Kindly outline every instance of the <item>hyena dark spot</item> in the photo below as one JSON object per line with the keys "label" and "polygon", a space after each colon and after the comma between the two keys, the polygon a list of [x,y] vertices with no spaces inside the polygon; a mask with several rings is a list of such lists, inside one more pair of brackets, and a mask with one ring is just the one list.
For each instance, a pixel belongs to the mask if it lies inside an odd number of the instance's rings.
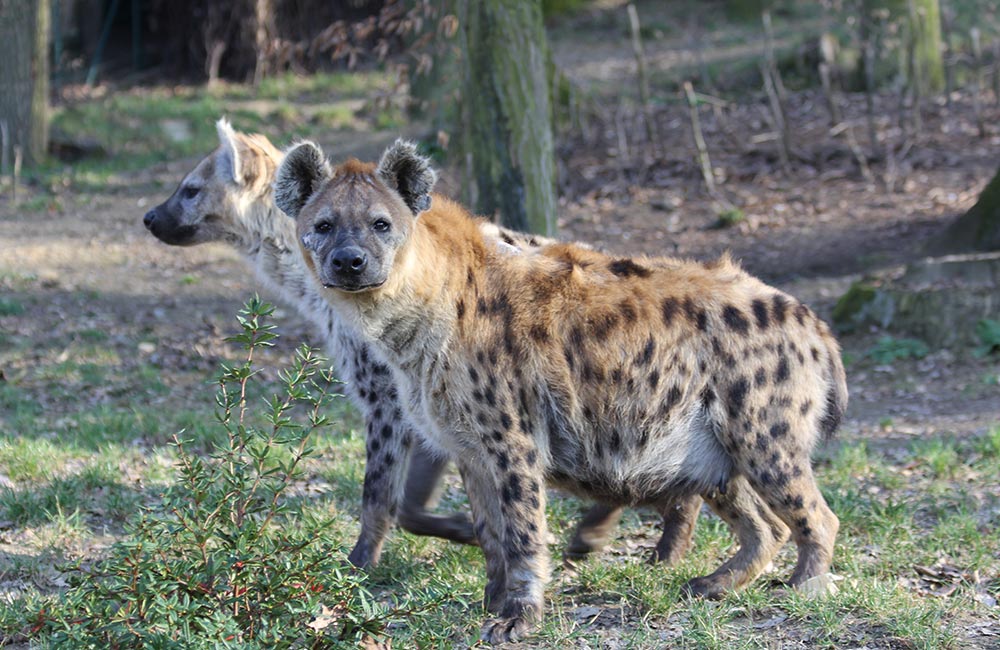
{"label": "hyena dark spot", "polygon": [[747,394],[749,390],[749,383],[745,377],[741,377],[731,385],[728,392],[728,412],[731,417],[735,417],[739,415],[744,405]]}
{"label": "hyena dark spot", "polygon": [[659,384],[660,378],[660,374],[658,370],[653,370],[649,375],[647,379],[650,389],[655,390]]}
{"label": "hyena dark spot", "polygon": [[501,238],[506,244],[511,245],[515,245],[514,239],[510,237],[507,233],[501,232]]}
{"label": "hyena dark spot", "polygon": [[467,285],[472,286],[475,282],[475,276],[473,268],[470,266],[467,270]]}
{"label": "hyena dark spot", "polygon": [[711,387],[705,387],[700,396],[701,403],[706,410],[713,404],[716,399],[716,394]]}
{"label": "hyena dark spot", "polygon": [[392,437],[393,433],[393,428],[388,424],[383,425],[380,431],[380,434],[383,439],[388,439]]}
{"label": "hyena dark spot", "polygon": [[586,420],[592,420],[593,418],[593,413],[592,409],[588,406],[584,406],[583,411],[583,415]]}
{"label": "hyena dark spot", "polygon": [[637,264],[633,261],[627,258],[623,258],[612,261],[608,267],[614,275],[625,278],[635,276],[642,278],[646,278],[650,276],[652,272],[648,269]]}
{"label": "hyena dark spot", "polygon": [[805,529],[808,525],[808,521],[807,519],[803,517],[804,518],[799,518],[795,521],[795,525],[800,529]]}
{"label": "hyena dark spot", "polygon": [[621,435],[617,429],[613,429],[611,434],[610,445],[612,453],[617,453],[620,451],[622,442]]}
{"label": "hyena dark spot", "polygon": [[[676,405],[680,400],[682,393],[681,388],[675,384],[669,390],[663,402],[664,415],[668,414]],[[707,397],[703,391],[702,403],[705,403]],[[711,399],[714,400],[714,393],[711,393],[711,389],[706,389],[711,395]]]}
{"label": "hyena dark spot", "polygon": [[408,434],[403,436],[402,441],[402,446],[407,449],[411,447],[412,443],[412,439],[410,435]]}
{"label": "hyena dark spot", "polygon": [[754,378],[754,383],[756,387],[760,387],[766,384],[767,379],[767,375],[766,371],[763,367],[759,367],[755,373]]}
{"label": "hyena dark spot", "polygon": [[699,308],[691,297],[685,299],[683,306],[685,312],[687,316],[699,331],[705,331],[707,327],[707,315],[704,309]]}
{"label": "hyena dark spot", "polygon": [[484,399],[483,393],[479,389],[475,389],[471,394],[472,398],[477,402],[481,403]]}
{"label": "hyena dark spot", "polygon": [[487,302],[485,298],[481,297],[477,301],[477,306],[476,310],[479,315],[486,315],[489,311],[489,307]]}
{"label": "hyena dark spot", "polygon": [[490,422],[490,418],[488,413],[484,411],[480,411],[477,416],[477,421],[480,425],[485,426]]}
{"label": "hyena dark spot", "polygon": [[621,382],[623,374],[621,368],[614,368],[611,373],[611,378],[613,383],[617,384]]}
{"label": "hyena dark spot", "polygon": [[788,380],[790,375],[789,363],[787,356],[782,356],[779,361],[775,374],[775,383],[782,383]]}
{"label": "hyena dark spot", "polygon": [[767,307],[763,300],[759,299],[754,299],[751,304],[752,309],[758,328],[765,329],[769,326],[769,321],[770,321]]}
{"label": "hyena dark spot", "polygon": [[619,305],[619,313],[626,324],[636,321],[637,316],[637,310],[635,305],[630,299],[624,299]]}
{"label": "hyena dark spot", "polygon": [[776,440],[785,436],[789,433],[790,427],[788,422],[782,420],[772,425],[769,431],[771,438]]}
{"label": "hyena dark spot", "polygon": [[810,346],[810,353],[813,360],[818,362],[819,360],[819,353],[818,349],[814,346]]}
{"label": "hyena dark spot", "polygon": [[783,324],[785,322],[787,311],[789,304],[788,300],[781,294],[775,294],[772,299],[772,313],[774,318],[779,324]]}
{"label": "hyena dark spot", "polygon": [[510,415],[503,411],[500,415],[500,425],[505,431],[510,429],[512,424],[512,419]]}
{"label": "hyena dark spot", "polygon": [[800,414],[804,416],[808,414],[812,406],[812,400],[807,400],[802,403],[800,410]]}
{"label": "hyena dark spot", "polygon": [[722,314],[723,320],[730,329],[742,335],[746,335],[749,328],[749,323],[741,311],[733,305],[726,305],[723,309]]}
{"label": "hyena dark spot", "polygon": [[534,324],[529,330],[529,336],[535,341],[539,343],[544,343],[548,341],[549,337],[547,329],[542,324]]}
{"label": "hyena dark spot", "polygon": [[363,399],[367,397],[368,393],[367,389],[361,388],[358,392],[360,397]]}
{"label": "hyena dark spot", "polygon": [[643,428],[640,433],[639,437],[637,441],[637,446],[638,450],[643,450],[648,443],[649,437],[649,433],[648,429]]}
{"label": "hyena dark spot", "polygon": [[672,326],[674,318],[679,309],[679,303],[677,299],[672,297],[669,297],[662,300],[661,308],[662,318],[665,326],[669,327]]}
{"label": "hyena dark spot", "polygon": [[498,455],[498,466],[501,471],[507,471],[510,463],[509,456],[505,451],[500,451]]}
{"label": "hyena dark spot", "polygon": [[648,338],[648,339],[642,351],[635,357],[635,364],[641,366],[647,366],[652,360],[655,352],[656,346],[655,342],[652,336]]}
{"label": "hyena dark spot", "polygon": [[534,237],[530,237],[532,238],[529,238],[528,242],[530,246],[537,246],[539,245],[537,239]]}
{"label": "hyena dark spot", "polygon": [[802,476],[804,472],[803,471],[801,467],[797,466],[795,466],[792,470],[792,477],[794,478],[798,478]]}
{"label": "hyena dark spot", "polygon": [[476,351],[476,356],[478,363],[482,366],[486,366],[486,355],[484,350],[481,349]]}
{"label": "hyena dark spot", "polygon": [[391,467],[395,462],[395,457],[391,453],[387,453],[383,458],[382,462],[384,467]]}
{"label": "hyena dark spot", "polygon": [[792,402],[792,398],[786,395],[774,400],[774,405],[782,409],[786,409],[791,407]]}
{"label": "hyena dark spot", "polygon": [[762,470],[758,476],[759,483],[763,486],[769,486],[772,484],[773,480],[772,474],[767,470]]}
{"label": "hyena dark spot", "polygon": [[484,394],[485,401],[487,402],[489,406],[494,407],[496,406],[496,397],[495,390],[491,387],[486,387]]}
{"label": "hyena dark spot", "polygon": [[795,508],[800,510],[804,508],[804,500],[802,495],[795,495],[791,501],[791,505]]}
{"label": "hyena dark spot", "polygon": [[505,504],[509,505],[522,500],[522,492],[519,477],[515,474],[510,474],[507,481],[502,490],[502,499]]}
{"label": "hyena dark spot", "polygon": [[805,318],[808,313],[808,308],[804,304],[800,303],[795,307],[795,317],[799,325],[804,325]]}
{"label": "hyena dark spot", "polygon": [[575,360],[573,352],[570,346],[566,345],[564,348],[564,356],[566,360],[569,370],[573,371],[575,367]]}
{"label": "hyena dark spot", "polygon": [[503,435],[502,431],[498,430],[494,430],[491,434],[492,441],[499,442],[503,439]]}
{"label": "hyena dark spot", "polygon": [[468,369],[469,376],[474,385],[479,383],[479,373],[474,367],[470,366]]}
{"label": "hyena dark spot", "polygon": [[372,419],[375,420],[379,420],[382,418],[383,414],[382,409],[377,407],[374,411],[372,415]]}
{"label": "hyena dark spot", "polygon": [[488,359],[491,367],[496,367],[499,357],[499,348],[495,346],[488,351]]}
{"label": "hyena dark spot", "polygon": [[368,442],[369,442],[368,447],[372,453],[377,453],[381,448],[381,443],[379,439],[375,438],[370,438]]}
{"label": "hyena dark spot", "polygon": [[755,446],[758,451],[762,453],[766,452],[769,446],[767,438],[762,435],[756,437]]}
{"label": "hyena dark spot", "polygon": [[531,467],[535,465],[537,461],[537,451],[532,449],[526,454],[525,459],[526,464]]}
{"label": "hyena dark spot", "polygon": [[785,486],[789,481],[789,475],[782,471],[776,471],[774,477],[774,483],[780,488]]}
{"label": "hyena dark spot", "polygon": [[456,312],[458,320],[462,320],[465,312],[465,305],[464,301],[460,299],[456,304]]}
{"label": "hyena dark spot", "polygon": [[603,383],[605,376],[603,369],[598,366],[593,365],[589,362],[584,362],[581,373],[583,381],[586,383]]}
{"label": "hyena dark spot", "polygon": [[591,332],[596,341],[604,341],[613,329],[617,326],[619,318],[617,314],[613,312],[605,312],[595,316],[591,320]]}

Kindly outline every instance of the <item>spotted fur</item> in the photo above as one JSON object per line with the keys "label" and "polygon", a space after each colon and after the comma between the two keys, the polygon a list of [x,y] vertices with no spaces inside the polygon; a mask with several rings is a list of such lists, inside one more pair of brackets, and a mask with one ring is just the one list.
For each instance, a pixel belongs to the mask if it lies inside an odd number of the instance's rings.
{"label": "spotted fur", "polygon": [[[498,616],[483,627],[488,641],[508,641],[522,636],[541,615],[548,562],[544,508],[547,482],[612,505],[649,504],[668,512],[690,495],[701,495],[732,528],[740,543],[737,553],[712,574],[688,582],[689,592],[714,597],[756,578],[791,534],[799,550],[792,586],[826,572],[831,561],[838,522],[815,485],[809,454],[841,418],[848,398],[839,349],[827,326],[799,301],[749,276],[727,258],[709,265],[667,258],[620,259],[567,244],[548,245],[533,255],[503,255],[485,241],[476,222],[461,207],[438,195],[428,196],[429,208],[420,212],[397,188],[420,186],[426,177],[386,183],[379,166],[351,161],[334,169],[314,192],[305,197],[296,221],[305,261],[323,297],[387,359],[428,443],[455,458],[463,476],[486,560],[488,602]],[[334,262],[345,248],[362,250],[364,262],[346,272]],[[370,236],[372,214],[392,223],[390,230]],[[398,143],[383,156],[384,160],[416,155]],[[407,167],[422,175],[424,166],[416,161]]]}

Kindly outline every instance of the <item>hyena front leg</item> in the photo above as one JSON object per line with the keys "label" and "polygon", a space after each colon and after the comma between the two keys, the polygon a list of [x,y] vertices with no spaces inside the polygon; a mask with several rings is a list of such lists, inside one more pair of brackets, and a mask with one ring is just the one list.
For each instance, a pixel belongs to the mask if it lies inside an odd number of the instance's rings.
{"label": "hyena front leg", "polygon": [[376,362],[367,367],[356,368],[354,389],[366,415],[366,464],[362,498],[361,529],[357,543],[349,556],[349,561],[356,566],[368,566],[378,563],[384,541],[395,520],[401,502],[411,448],[415,441],[415,433],[403,418],[397,390],[388,368]]}
{"label": "hyena front leg", "polygon": [[473,545],[478,545],[471,520],[465,514],[437,515],[431,513],[427,510],[435,505],[440,495],[441,479],[448,462],[448,458],[432,454],[420,445],[416,445],[412,451],[399,521],[400,526],[413,534],[438,537],[461,543]]}
{"label": "hyena front leg", "polygon": [[684,586],[684,590],[693,595],[714,598],[720,597],[727,591],[743,586],[761,574],[790,535],[788,529],[770,509],[743,475],[735,475],[725,487],[725,492],[702,495],[717,514],[728,523],[739,543],[739,551],[710,575],[693,578]]}
{"label": "hyena front leg", "polygon": [[[466,487],[472,500],[477,523],[485,508],[501,535],[502,545],[501,550],[506,570],[505,598],[497,618],[483,625],[482,639],[491,643],[515,641],[523,637],[541,618],[544,602],[544,586],[548,579],[549,559],[546,545],[547,531],[544,509],[545,497],[543,478],[531,449],[493,449],[494,454],[507,458],[509,462],[491,466],[489,462],[472,467],[465,465]],[[506,440],[525,440],[523,434],[511,432]],[[484,454],[490,462],[494,459]]]}
{"label": "hyena front leg", "polygon": [[669,566],[674,565],[682,559],[692,544],[695,527],[702,503],[701,497],[697,495],[689,495],[672,500],[658,510],[663,518],[663,532],[649,559],[650,563],[663,563]]}
{"label": "hyena front leg", "polygon": [[487,582],[484,594],[483,604],[487,611],[496,614],[504,608],[507,592],[507,566],[503,548],[502,517],[494,494],[498,487],[481,474],[481,469],[470,471],[460,457],[457,464],[472,509],[474,524],[474,533],[482,549],[486,566]]}

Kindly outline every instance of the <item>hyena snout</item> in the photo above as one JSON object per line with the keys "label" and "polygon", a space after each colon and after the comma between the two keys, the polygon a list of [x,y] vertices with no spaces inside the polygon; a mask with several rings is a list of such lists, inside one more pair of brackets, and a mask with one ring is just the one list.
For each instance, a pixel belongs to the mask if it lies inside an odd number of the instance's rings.
{"label": "hyena snout", "polygon": [[183,245],[192,244],[197,233],[197,226],[191,225],[184,225],[161,204],[146,213],[143,218],[143,224],[150,232],[162,242],[173,245]]}
{"label": "hyena snout", "polygon": [[351,276],[359,276],[364,273],[368,265],[368,257],[365,251],[356,246],[345,246],[334,250],[330,256],[330,262],[331,270],[338,275]]}

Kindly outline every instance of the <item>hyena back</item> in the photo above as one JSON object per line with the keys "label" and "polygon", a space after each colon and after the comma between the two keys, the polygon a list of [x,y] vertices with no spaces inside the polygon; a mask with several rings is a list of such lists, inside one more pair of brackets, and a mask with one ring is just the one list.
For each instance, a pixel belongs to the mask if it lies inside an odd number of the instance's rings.
{"label": "hyena back", "polygon": [[[317,292],[306,271],[296,243],[295,224],[273,205],[271,184],[283,154],[263,135],[238,133],[223,119],[217,123],[219,147],[196,165],[167,200],[144,215],[145,226],[162,242],[183,247],[216,241],[228,242],[246,258],[267,288],[296,306],[318,329],[341,376],[348,381],[346,392],[366,420],[368,458],[362,512],[362,529],[350,559],[358,566],[377,562],[381,547],[394,518],[408,531],[469,544],[477,543],[470,520],[464,514],[436,515],[427,511],[436,501],[448,458],[412,443],[417,439],[399,397],[393,376],[363,341],[349,329]],[[566,554],[579,557],[604,546],[619,517],[621,509],[598,504],[588,512]],[[676,561],[687,546],[697,511],[695,507],[686,519],[666,528],[660,546],[677,550],[671,555],[661,554],[661,559]],[[511,248],[514,253],[552,242],[483,223],[484,235]],[[384,474],[380,471],[388,457],[408,468]]]}
{"label": "hyena back", "polygon": [[756,578],[791,534],[799,549],[792,586],[828,571],[839,522],[817,489],[809,457],[816,444],[836,427],[846,407],[846,384],[838,347],[827,326],[799,302],[749,276],[725,258],[710,266],[677,260],[615,258],[569,245],[553,245],[529,256],[503,256],[485,243],[475,221],[460,206],[430,193],[436,175],[411,144],[397,141],[376,166],[351,160],[332,170],[315,144],[303,143],[288,152],[275,181],[277,204],[296,220],[304,258],[324,297],[386,354],[428,439],[457,460],[472,505],[476,531],[486,557],[488,605],[500,616],[483,627],[484,639],[497,642],[519,638],[541,615],[547,571],[545,481],[610,504],[648,504],[666,511],[694,495],[701,495],[732,528],[739,542],[739,552],[710,575],[693,579],[687,586],[692,593],[714,596]]}

